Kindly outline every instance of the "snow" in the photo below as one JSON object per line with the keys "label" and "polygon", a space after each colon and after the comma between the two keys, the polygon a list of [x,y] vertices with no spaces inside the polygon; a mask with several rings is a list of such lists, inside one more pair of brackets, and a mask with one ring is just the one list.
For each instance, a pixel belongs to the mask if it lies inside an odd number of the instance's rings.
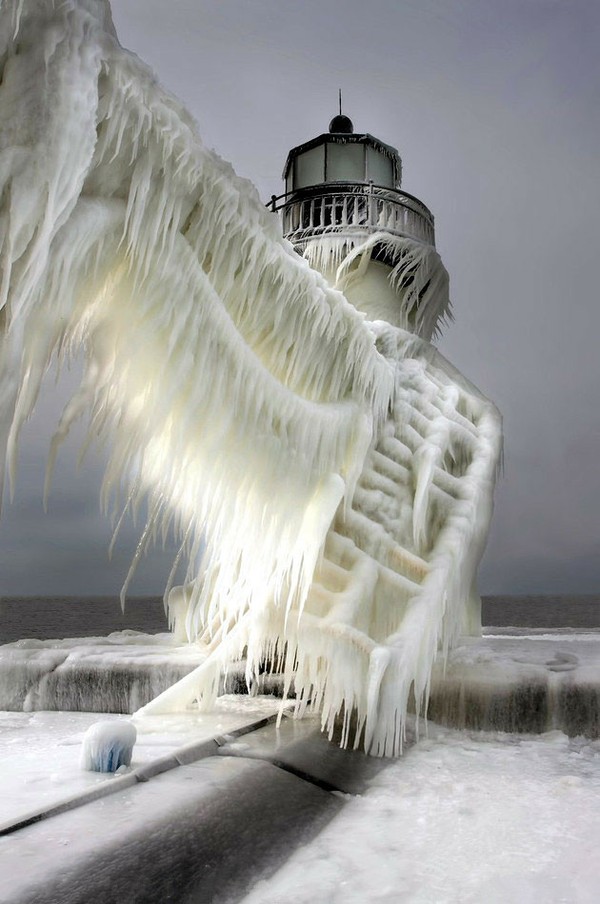
{"label": "snow", "polygon": [[124,787],[127,776],[106,779],[114,785],[114,792],[102,799],[29,826],[16,835],[0,837],[0,901],[12,904],[17,901],[71,902],[112,901],[118,902],[237,901],[248,887],[248,875],[268,874],[268,862],[283,862],[291,841],[313,829],[341,804],[325,792],[265,762],[214,756],[160,774],[147,781]]}
{"label": "snow", "polygon": [[284,900],[289,904],[371,902],[409,902],[415,904],[504,904],[508,902],[557,904],[592,904],[597,901],[600,873],[597,851],[600,844],[600,744],[554,732],[539,736],[472,733],[453,731],[430,724],[428,736],[406,750],[403,758],[378,774],[365,794],[350,798],[344,808],[313,842],[297,850],[271,879],[258,883],[243,900],[244,904],[273,904]]}
{"label": "snow", "polygon": [[[285,834],[290,859],[270,878],[249,889],[243,904],[367,902],[409,902],[415,904],[504,904],[507,900],[527,904],[593,904],[597,899],[600,875],[597,853],[600,843],[600,742],[568,737],[557,731],[538,736],[456,731],[429,723],[428,734],[414,744],[414,722],[410,720],[404,757],[385,764],[361,795],[343,795],[344,807],[313,841],[299,847],[297,825]],[[43,822],[15,836],[0,838],[0,857],[7,866],[0,898],[11,901],[29,877],[37,877],[41,887],[57,877],[87,870],[91,881],[101,881],[99,862],[107,832],[123,852],[119,861],[123,874],[143,853],[153,836],[161,838],[167,860],[175,855],[173,834],[178,823],[202,831],[197,811],[186,810],[185,799],[205,782],[215,787],[214,767],[228,772],[248,762],[237,757],[214,757],[197,764],[193,782],[183,766],[132,789],[144,795],[141,811],[134,813],[133,795],[124,792]],[[3,714],[0,748],[3,764],[0,786],[3,814],[24,815],[36,806],[64,799],[75,790],[118,781],[120,777],[80,772],[77,761],[84,729],[98,718],[92,714]],[[200,734],[210,716],[166,716],[153,732],[144,733],[141,722],[132,767],[155,758]],[[239,819],[247,784],[245,780],[232,798],[227,784],[218,786],[221,812]],[[244,712],[222,709],[219,731],[225,734],[244,719]],[[270,805],[269,773],[263,773],[254,798]],[[244,811],[249,826],[258,825],[262,814]],[[117,882],[113,866],[107,868],[107,881]],[[228,698],[227,706],[241,706],[241,702]],[[142,837],[136,849],[132,838]]]}
{"label": "snow", "polygon": [[[174,617],[177,634],[202,643],[207,654],[199,668],[143,709],[146,714],[213,706],[227,665],[247,651],[249,681],[268,660],[297,691],[299,716],[307,706],[322,711],[323,726],[331,736],[337,718],[344,721],[343,743],[361,744],[375,755],[400,753],[410,689],[421,707],[426,705],[432,665],[465,632],[477,632],[479,625],[475,574],[487,533],[502,432],[498,412],[426,340],[447,308],[447,275],[434,249],[397,239],[388,243],[396,262],[389,277],[404,299],[401,326],[371,321],[293,250],[252,186],[203,145],[186,110],[159,86],[151,70],[117,43],[107,0],[70,0],[52,5],[36,0],[5,0],[0,9],[1,91],[0,242],[4,275],[0,291],[0,486],[5,452],[10,486],[14,485],[19,435],[36,402],[42,376],[53,361],[64,367],[81,347],[87,359],[81,385],[64,410],[49,456],[49,478],[59,444],[82,413],[90,416],[89,440],[106,442],[111,451],[102,493],[104,507],[135,515],[145,503],[149,512],[130,574],[150,545],[174,529],[187,574]],[[421,336],[403,330],[410,319]]]}

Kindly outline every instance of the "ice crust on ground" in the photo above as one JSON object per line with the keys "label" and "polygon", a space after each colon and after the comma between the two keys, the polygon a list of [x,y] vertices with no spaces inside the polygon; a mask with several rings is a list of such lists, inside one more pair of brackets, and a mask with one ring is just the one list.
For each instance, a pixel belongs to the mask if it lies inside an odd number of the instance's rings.
{"label": "ice crust on ground", "polygon": [[[100,718],[98,713],[80,712],[0,712],[0,757],[2,764],[0,775],[0,825],[16,822],[34,813],[61,804],[75,796],[85,793],[113,780],[113,775],[81,771],[80,766],[81,747],[85,731]],[[219,698],[210,713],[172,714],[145,718],[136,722],[137,736],[132,762],[132,769],[144,768],[184,747],[200,744],[217,736],[224,736],[262,718],[276,716],[279,703],[271,697],[249,697],[225,695]],[[130,716],[106,714],[101,719],[117,722],[130,720]]]}
{"label": "ice crust on ground", "polygon": [[[313,841],[300,847],[297,829],[291,829],[285,842],[296,849],[279,872],[250,890],[245,904],[378,902],[422,904],[539,904],[596,904],[600,872],[597,853],[600,842],[600,742],[566,738],[560,731],[536,737],[452,731],[430,724],[427,737],[413,747],[414,726],[409,719],[407,749],[401,762],[387,764],[365,793],[347,800],[341,812]],[[107,798],[101,808],[85,807],[0,840],[3,879],[0,901],[22,900],[27,883],[33,879],[48,898],[48,886],[98,855],[101,840],[109,833],[123,855],[121,876],[143,855],[144,846],[130,848],[133,833],[158,833],[163,841],[165,862],[171,863],[182,843],[180,834],[174,837],[174,825],[198,825],[198,809],[183,815],[182,801],[191,786],[182,773],[173,769],[166,780],[156,778],[132,790],[132,795],[145,788],[145,808],[135,819],[122,796]],[[113,776],[79,772],[77,762],[81,733],[96,716],[81,714],[15,714],[0,716],[0,750],[4,763],[0,781],[5,817],[7,804],[17,817],[33,807],[53,803],[77,791],[116,781]],[[173,749],[170,720],[188,722],[188,730],[177,742],[194,739],[193,722],[212,718],[206,715],[166,716],[154,747],[142,747],[154,737],[140,734],[134,755],[134,766],[151,753]],[[80,886],[91,900],[100,877],[89,869]],[[198,764],[193,787],[201,786],[206,760]],[[240,765],[241,760],[220,756],[221,767]],[[108,880],[114,890],[115,862],[107,866]],[[28,797],[28,807],[16,807],[17,796]],[[223,807],[227,796],[227,783],[222,784]],[[261,794],[269,795],[269,785],[263,782]],[[245,790],[236,786],[237,803]]]}
{"label": "ice crust on ground", "polygon": [[288,862],[269,879],[258,883],[243,900],[243,904],[314,904],[362,904],[366,902],[425,904],[539,904],[596,904],[600,877],[597,849],[600,842],[600,742],[579,738],[570,739],[558,731],[536,736],[451,731],[430,723],[427,737],[408,747],[402,760],[387,767],[371,783],[367,792],[351,800],[317,838],[293,852]]}
{"label": "ice crust on ground", "polygon": [[[102,493],[104,505],[136,513],[145,501],[149,513],[132,569],[151,544],[173,529],[181,539],[180,558],[187,563],[187,586],[178,617],[188,638],[202,643],[207,656],[199,671],[159,698],[149,711],[213,704],[226,665],[246,651],[250,681],[266,658],[298,693],[298,709],[319,708],[330,733],[337,716],[345,719],[344,738],[381,755],[400,751],[409,691],[424,705],[433,661],[462,633],[479,627],[474,575],[486,535],[501,435],[497,411],[422,338],[383,322],[371,323],[291,248],[252,186],[202,144],[187,111],[158,85],[150,69],[118,44],[106,0],[66,0],[58,6],[37,0],[3,0],[0,9],[0,154],[0,251],[4,268],[0,294],[0,452],[14,483],[19,434],[36,401],[43,375],[54,359],[62,366],[82,346],[87,360],[81,386],[65,410],[50,452],[49,473],[60,442],[78,416],[90,412],[90,440],[98,437],[112,449]],[[426,247],[419,259],[430,276],[421,332],[427,338],[447,304],[447,282]]]}

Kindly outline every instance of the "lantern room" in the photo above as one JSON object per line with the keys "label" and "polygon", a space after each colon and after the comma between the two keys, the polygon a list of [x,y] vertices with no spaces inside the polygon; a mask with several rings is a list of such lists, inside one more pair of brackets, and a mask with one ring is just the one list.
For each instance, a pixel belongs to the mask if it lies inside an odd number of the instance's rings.
{"label": "lantern room", "polygon": [[386,189],[399,189],[401,184],[402,164],[397,150],[368,134],[355,134],[353,124],[349,117],[339,113],[331,121],[328,132],[292,149],[288,155],[283,174],[287,194],[317,185],[336,183],[372,184]]}

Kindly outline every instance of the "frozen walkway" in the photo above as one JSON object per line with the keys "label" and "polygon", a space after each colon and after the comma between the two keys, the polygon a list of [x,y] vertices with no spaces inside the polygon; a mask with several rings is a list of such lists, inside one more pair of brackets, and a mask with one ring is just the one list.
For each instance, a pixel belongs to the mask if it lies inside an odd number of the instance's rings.
{"label": "frozen walkway", "polygon": [[[599,842],[597,760],[600,699],[600,634],[580,631],[542,632],[502,628],[480,639],[466,639],[434,673],[429,716],[468,729],[460,732],[431,723],[416,746],[411,731],[403,760],[390,762],[339,749],[322,738],[315,718],[264,725],[279,709],[278,699],[224,696],[213,713],[147,718],[140,722],[131,770],[115,777],[82,773],[78,766],[81,736],[99,714],[78,711],[84,701],[100,710],[108,699],[132,710],[158,686],[197,664],[199,651],[174,645],[170,638],[128,634],[69,641],[24,641],[0,648],[0,694],[30,708],[0,715],[0,869],[1,904],[104,904],[108,901],[147,904],[239,901],[253,887],[249,902],[446,901],[563,900],[574,871],[580,878],[571,900],[592,903],[600,874],[589,851]],[[38,710],[47,704],[72,708],[64,713]],[[494,734],[500,728],[515,734]]]}
{"label": "frozen walkway", "polygon": [[311,719],[301,722],[285,721],[279,733],[273,724],[224,744],[216,755],[176,768],[79,808],[52,817],[0,839],[1,904],[232,904],[243,900],[249,904],[355,904],[376,901],[403,904],[502,904],[508,901],[596,904],[600,873],[596,852],[600,841],[599,741],[568,738],[560,732],[532,736],[458,731],[429,724],[428,735],[415,744],[412,726],[404,756],[398,761],[375,760],[327,745]]}
{"label": "frozen walkway", "polygon": [[[346,796],[361,792],[387,763],[334,747],[321,736],[315,718],[264,725],[264,717],[275,710],[273,699],[225,698],[220,713],[205,717],[202,725],[192,717],[179,717],[177,722],[140,726],[140,740],[135,748],[131,770],[115,777],[80,774],[77,763],[82,729],[97,717],[86,714],[6,714],[3,751],[5,785],[0,791],[15,818],[27,816],[33,803],[49,806],[102,786],[112,793],[0,835],[0,901],[15,904],[66,904],[104,902],[177,902],[238,900],[249,885],[273,872],[296,845],[313,837],[341,808]],[[234,738],[233,733],[251,725],[250,716],[260,725],[255,731]],[[224,732],[210,743],[211,730]],[[4,759],[5,749],[12,749],[11,757]]]}
{"label": "frozen walkway", "polygon": [[236,697],[221,697],[213,713],[177,716],[148,717],[136,724],[138,735],[131,769],[117,776],[83,772],[79,765],[82,738],[86,729],[101,718],[119,720],[127,717],[113,714],[69,712],[0,713],[0,834],[13,826],[95,794],[102,795],[118,786],[126,786],[145,779],[159,771],[166,771],[180,764],[173,759],[177,753],[180,761],[189,762],[211,751],[210,743],[214,738],[228,739],[276,715],[279,710],[278,702],[271,698]]}

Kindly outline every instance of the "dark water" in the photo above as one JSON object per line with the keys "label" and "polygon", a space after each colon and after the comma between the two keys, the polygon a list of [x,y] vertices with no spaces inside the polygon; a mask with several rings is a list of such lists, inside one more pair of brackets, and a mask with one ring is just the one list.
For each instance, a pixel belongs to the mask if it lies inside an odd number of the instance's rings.
{"label": "dark water", "polygon": [[553,629],[566,627],[588,629],[600,629],[600,594],[596,595],[572,596],[529,595],[517,596],[490,596],[482,598],[482,623],[487,626],[505,626],[543,628]]}
{"label": "dark water", "polygon": [[[0,643],[7,643],[23,638],[45,639],[84,636],[104,636],[113,631],[133,629],[153,634],[168,630],[161,597],[142,597],[128,599],[124,614],[116,597],[67,597],[0,598]],[[543,628],[573,628],[600,629],[600,596],[530,596],[491,596],[483,598],[483,624],[489,626],[505,626]]]}
{"label": "dark water", "polygon": [[47,639],[86,636],[105,636],[114,631],[131,629],[152,633],[165,632],[168,628],[161,597],[142,597],[128,599],[123,614],[118,598],[114,597],[38,597],[24,598],[0,597],[0,643],[6,643],[25,638]]}

